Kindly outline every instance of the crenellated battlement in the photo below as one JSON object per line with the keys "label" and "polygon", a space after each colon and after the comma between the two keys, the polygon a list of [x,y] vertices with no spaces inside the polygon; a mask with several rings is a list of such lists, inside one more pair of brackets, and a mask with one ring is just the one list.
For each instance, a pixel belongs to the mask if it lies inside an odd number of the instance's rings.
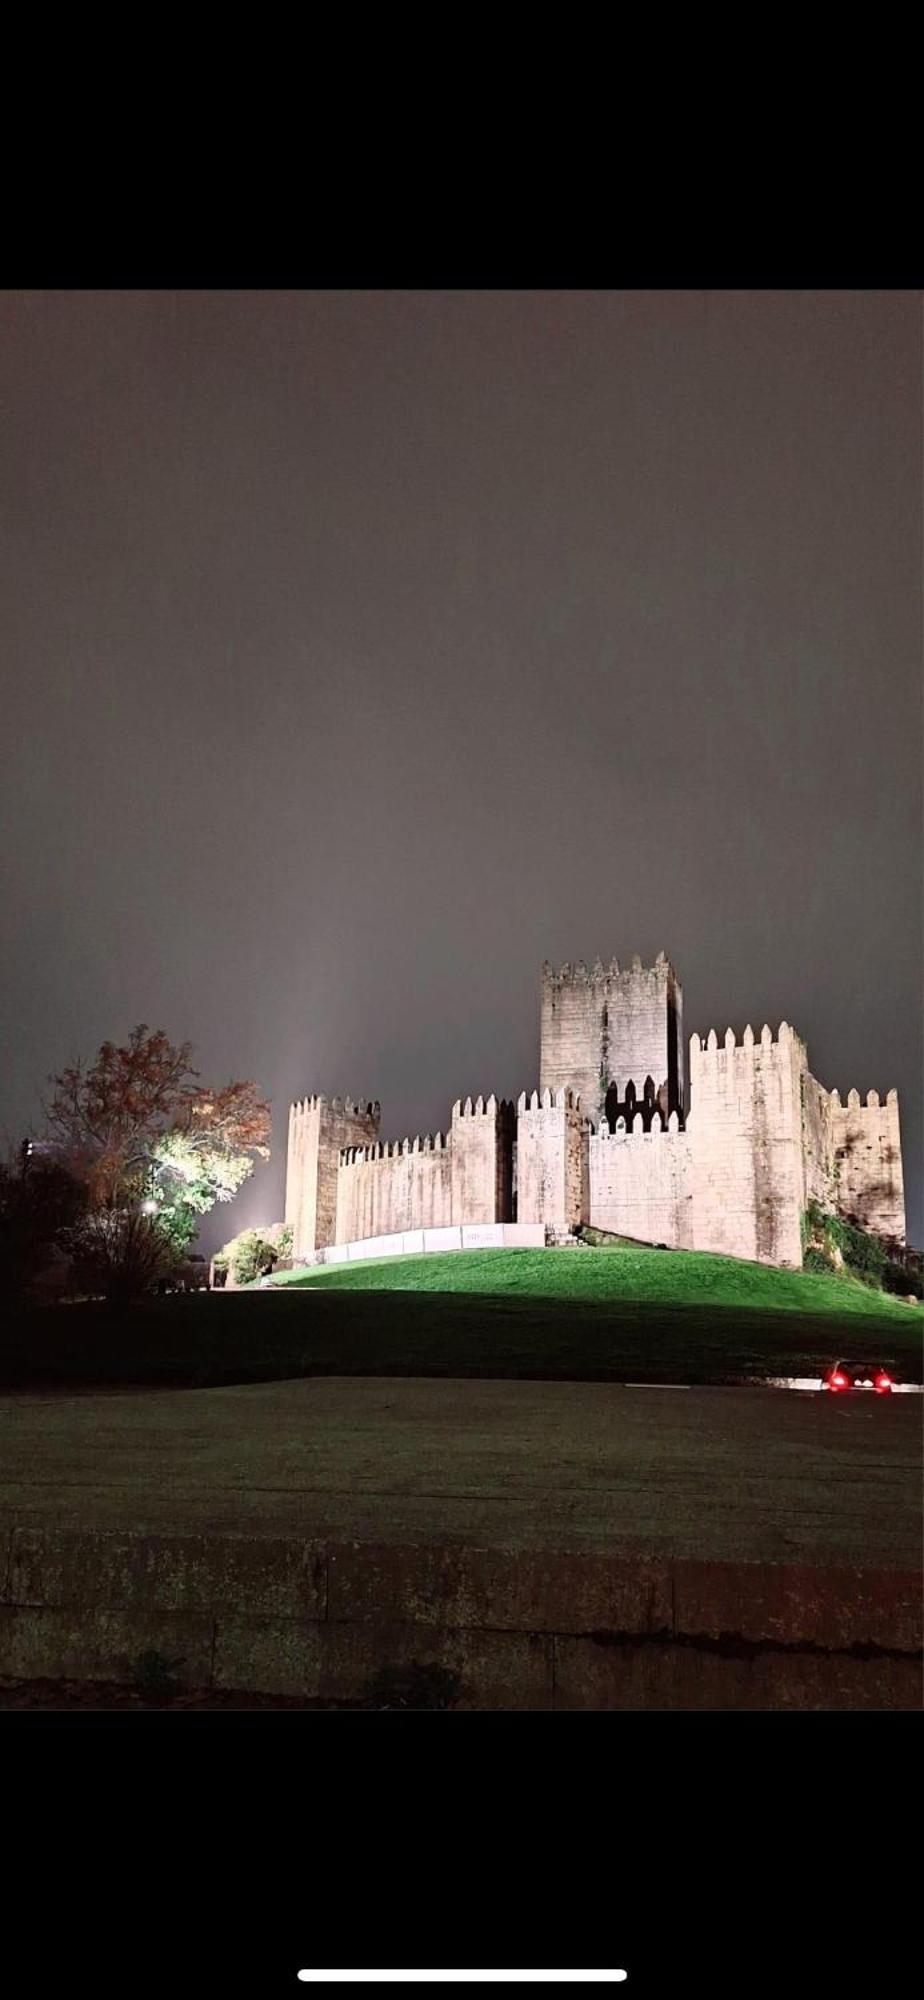
{"label": "crenellated battlement", "polygon": [[540,1092],[534,1089],[531,1094],[521,1092],[517,1102],[517,1112],[562,1109],[579,1112],[581,1103],[580,1094],[571,1090],[567,1085],[554,1092],[548,1088]]}
{"label": "crenellated battlement", "polygon": [[645,965],[639,954],[635,954],[627,964],[622,966],[616,956],[605,962],[598,957],[590,966],[583,960],[554,966],[547,960],[542,967],[542,982],[545,987],[559,987],[581,985],[592,987],[610,985],[615,981],[631,982],[641,977],[662,979],[666,974],[676,975],[667,955],[662,950],[651,965]]}
{"label": "crenellated battlement", "polygon": [[611,1080],[601,1107],[600,1118],[595,1123],[606,1123],[612,1131],[620,1122],[630,1128],[640,1114],[647,1132],[656,1119],[663,1125],[672,1111],[676,1110],[681,1130],[685,1127],[684,1113],[676,1106],[671,1106],[669,1087],[664,1082],[657,1089],[651,1074],[645,1077],[640,1089],[633,1077],[621,1085],[615,1080]]}
{"label": "crenellated battlement", "polygon": [[720,1044],[716,1030],[712,1029],[702,1038],[694,1032],[689,1043],[691,1058],[736,1050],[750,1051],[777,1048],[791,1050],[795,1044],[804,1049],[801,1039],[785,1020],[780,1023],[776,1036],[768,1024],[764,1024],[757,1037],[750,1024],[746,1025],[739,1041],[734,1028],[728,1027]]}
{"label": "crenellated battlement", "polygon": [[303,1117],[326,1108],[332,1113],[350,1116],[371,1117],[379,1120],[381,1113],[380,1101],[357,1097],[336,1095],[328,1097],[324,1094],[308,1094],[302,1099],[295,1099],[290,1106],[290,1114]]}
{"label": "crenellated battlement", "polygon": [[452,1106],[452,1121],[456,1122],[462,1119],[477,1118],[483,1117],[487,1119],[507,1116],[513,1111],[512,1101],[498,1098],[493,1092],[485,1099],[480,1095],[473,1101],[470,1095],[465,1100],[457,1099]]}
{"label": "crenellated battlement", "polygon": [[364,1165],[418,1155],[424,1155],[445,1151],[450,1143],[449,1135],[438,1132],[394,1141],[378,1141],[368,1146],[354,1146],[341,1148],[339,1152],[339,1164],[343,1167]]}
{"label": "crenellated battlement", "polygon": [[635,1114],[630,1126],[625,1118],[618,1118],[612,1128],[604,1118],[592,1134],[593,1138],[623,1142],[643,1138],[657,1137],[665,1134],[669,1137],[683,1134],[684,1128],[676,1111],[669,1113],[666,1123],[657,1109],[648,1124],[641,1113]]}
{"label": "crenellated battlement", "polygon": [[[867,1090],[865,1103],[861,1101],[861,1096],[858,1090],[854,1088],[848,1092],[845,1102],[847,1107],[855,1110],[874,1109],[881,1109],[883,1102],[875,1089]],[[898,1106],[898,1091],[893,1087],[886,1094],[883,1104]],[[829,1094],[832,1105],[843,1106],[838,1089],[834,1087]]]}

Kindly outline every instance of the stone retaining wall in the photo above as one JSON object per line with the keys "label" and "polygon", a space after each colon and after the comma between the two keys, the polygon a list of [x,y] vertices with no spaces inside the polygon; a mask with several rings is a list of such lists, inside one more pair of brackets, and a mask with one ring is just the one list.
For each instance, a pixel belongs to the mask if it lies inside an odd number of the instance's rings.
{"label": "stone retaining wall", "polygon": [[257,1537],[120,1534],[18,1525],[4,1531],[0,1552],[0,1675],[131,1681],[140,1654],[158,1651],[185,1685],[341,1700],[362,1699],[378,1670],[416,1664],[449,1667],[458,1677],[460,1707],[503,1709],[921,1708],[921,1586],[918,1574],[873,1569],[709,1563],[549,1551],[399,1546]]}
{"label": "stone retaining wall", "polygon": [[490,1224],[468,1224],[401,1232],[336,1244],[299,1261],[299,1267],[377,1260],[389,1256],[436,1254],[465,1249],[514,1248],[530,1248],[545,1247],[548,1233],[541,1224],[494,1223]]}

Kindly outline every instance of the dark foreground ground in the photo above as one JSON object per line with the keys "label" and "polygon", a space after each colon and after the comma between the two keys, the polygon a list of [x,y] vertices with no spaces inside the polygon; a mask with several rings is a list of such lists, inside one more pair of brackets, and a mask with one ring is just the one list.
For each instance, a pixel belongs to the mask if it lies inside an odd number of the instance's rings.
{"label": "dark foreground ground", "polygon": [[780,1562],[806,1558],[919,1566],[922,1417],[918,1398],[851,1400],[759,1389],[677,1389],[589,1383],[351,1379],[326,1378],[207,1390],[0,1399],[0,1525],[26,1521],[129,1531],[354,1537],[358,1540],[611,1550],[621,1546],[702,1559]]}
{"label": "dark foreground ground", "polygon": [[920,1532],[921,1430],[918,1398],[840,1400],[767,1389],[637,1387],[610,1383],[322,1377],[215,1389],[8,1396],[0,1400],[0,1667],[9,1706],[48,1707],[48,1683],[66,1684],[64,1706],[98,1706],[99,1691],[119,1685],[118,1706],[305,1707],[617,1708],[920,1708],[921,1700]]}
{"label": "dark foreground ground", "polygon": [[909,1383],[924,1380],[921,1310],[909,1307],[871,1315],[765,1310],[746,1306],[676,1305],[626,1298],[573,1299],[401,1291],[317,1289],[180,1295],[122,1310],[91,1302],[10,1315],[0,1337],[0,1388],[138,1386],[202,1387],[327,1375],[675,1382],[723,1385],[776,1375],[817,1375],[843,1354],[880,1362]]}

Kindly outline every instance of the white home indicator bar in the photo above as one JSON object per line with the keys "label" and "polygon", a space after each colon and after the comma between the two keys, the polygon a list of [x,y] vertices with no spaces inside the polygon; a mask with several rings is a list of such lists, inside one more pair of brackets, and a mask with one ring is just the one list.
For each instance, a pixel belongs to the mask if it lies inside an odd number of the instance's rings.
{"label": "white home indicator bar", "polygon": [[604,1983],[626,1981],[627,1973],[624,1969],[602,1970],[444,1970],[434,1971],[412,1970],[344,1970],[332,1971],[301,1969],[297,1976],[300,1981],[308,1983],[422,1983],[431,1982],[454,1983],[476,1982],[483,1983]]}

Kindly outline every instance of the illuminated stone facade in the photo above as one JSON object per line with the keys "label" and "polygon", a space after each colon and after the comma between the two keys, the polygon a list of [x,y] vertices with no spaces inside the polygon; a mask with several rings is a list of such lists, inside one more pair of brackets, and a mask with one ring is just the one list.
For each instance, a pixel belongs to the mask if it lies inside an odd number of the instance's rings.
{"label": "illuminated stone facade", "polygon": [[291,1105],[285,1219],[293,1227],[296,1262],[337,1244],[449,1227],[519,1223],[543,1225],[552,1241],[586,1224],[644,1242],[714,1251],[793,1268],[802,1262],[802,1219],[809,1200],[896,1241],[906,1238],[898,1097],[850,1092],[845,1104],[810,1075],[805,1044],[785,1022],[778,1029],[690,1038],[688,1083],[685,1078],[681,985],[673,967],[662,953],[653,966],[602,964],[542,968],[540,1088],[514,1102],[493,1096],[456,1100],[447,1132],[393,1142],[380,1141],[378,1102],[311,1096]]}

